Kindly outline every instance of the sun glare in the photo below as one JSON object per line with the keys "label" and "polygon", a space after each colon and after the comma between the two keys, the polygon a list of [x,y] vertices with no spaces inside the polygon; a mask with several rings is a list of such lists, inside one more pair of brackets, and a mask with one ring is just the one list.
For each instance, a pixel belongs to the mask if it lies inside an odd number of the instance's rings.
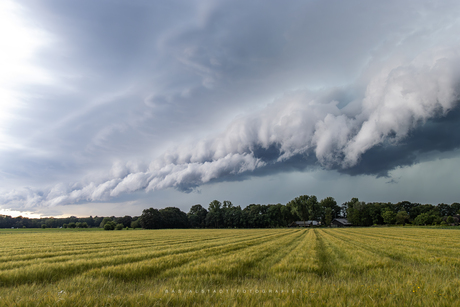
{"label": "sun glare", "polygon": [[24,17],[25,13],[24,9],[12,1],[7,0],[0,2],[0,64],[2,68],[0,71],[0,82],[2,86],[7,85],[11,85],[17,82],[30,82],[39,81],[44,77],[42,72],[30,62],[36,51],[46,43],[49,39],[43,30],[31,27],[30,23],[26,22]]}
{"label": "sun glare", "polygon": [[21,86],[28,84],[41,84],[50,82],[51,78],[45,71],[33,63],[33,57],[39,49],[50,42],[50,36],[44,31],[36,27],[32,27],[25,17],[26,13],[25,9],[14,2],[9,0],[4,0],[0,2],[0,108],[0,147],[14,147],[6,132],[8,122],[14,118],[15,109],[23,107],[22,99],[25,95],[21,90]]}
{"label": "sun glare", "polygon": [[0,215],[5,215],[13,217],[17,217],[20,216],[30,218],[39,218],[42,216],[40,215],[32,212],[24,211],[25,212],[12,210],[4,209],[0,209]]}

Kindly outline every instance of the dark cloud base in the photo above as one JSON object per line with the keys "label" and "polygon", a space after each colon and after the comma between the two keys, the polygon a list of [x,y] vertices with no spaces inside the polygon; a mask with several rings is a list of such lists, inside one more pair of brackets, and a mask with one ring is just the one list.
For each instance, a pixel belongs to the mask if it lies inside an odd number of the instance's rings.
{"label": "dark cloud base", "polygon": [[460,106],[458,105],[445,116],[438,116],[429,120],[415,129],[404,139],[396,144],[385,144],[373,147],[363,154],[358,164],[352,168],[346,169],[338,169],[339,172],[351,175],[374,175],[378,177],[388,177],[388,172],[398,167],[409,166],[419,163],[419,155],[436,151],[439,152],[447,152],[460,148]]}
{"label": "dark cloud base", "polygon": [[[439,115],[418,126],[404,139],[397,142],[388,141],[383,144],[375,146],[364,153],[361,157],[358,164],[349,168],[343,168],[338,164],[332,165],[329,169],[338,171],[340,173],[353,176],[368,175],[379,177],[389,177],[389,172],[399,167],[410,166],[420,162],[420,155],[432,152],[448,152],[460,148],[460,104],[444,116]],[[266,149],[259,146],[252,150],[254,156],[265,162],[267,166],[238,174],[227,174],[216,179],[211,180],[208,184],[223,182],[243,181],[255,177],[261,177],[285,173],[312,170],[321,167],[313,151],[303,154],[296,155],[282,162],[277,162],[277,158],[282,154],[278,146],[273,145]],[[191,185],[177,187],[179,191],[188,192],[194,191],[197,186]]]}

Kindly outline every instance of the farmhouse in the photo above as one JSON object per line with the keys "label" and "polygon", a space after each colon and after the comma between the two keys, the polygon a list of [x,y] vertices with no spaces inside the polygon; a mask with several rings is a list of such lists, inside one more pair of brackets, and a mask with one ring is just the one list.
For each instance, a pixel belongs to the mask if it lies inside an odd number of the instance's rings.
{"label": "farmhouse", "polygon": [[352,226],[352,224],[345,218],[336,218],[332,220],[331,225],[333,227],[343,227]]}
{"label": "farmhouse", "polygon": [[306,221],[296,221],[290,224],[289,227],[305,227],[316,226],[320,226],[321,224],[320,222],[313,220],[310,220]]}

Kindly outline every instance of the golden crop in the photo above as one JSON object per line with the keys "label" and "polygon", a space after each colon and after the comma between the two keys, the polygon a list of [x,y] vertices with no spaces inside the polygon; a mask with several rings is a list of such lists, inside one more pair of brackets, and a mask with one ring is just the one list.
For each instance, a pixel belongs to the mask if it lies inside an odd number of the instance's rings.
{"label": "golden crop", "polygon": [[79,231],[70,229],[0,230],[0,306],[241,306],[456,306],[460,300],[459,258],[460,232],[455,230],[403,227],[379,228],[317,229],[275,229],[179,230]]}

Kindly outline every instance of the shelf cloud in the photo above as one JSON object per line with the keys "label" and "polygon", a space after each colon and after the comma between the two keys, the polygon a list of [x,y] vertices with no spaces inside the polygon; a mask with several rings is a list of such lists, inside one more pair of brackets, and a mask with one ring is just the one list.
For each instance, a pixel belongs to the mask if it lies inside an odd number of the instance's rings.
{"label": "shelf cloud", "polygon": [[417,164],[423,158],[436,159],[436,153],[452,151],[460,146],[458,131],[460,91],[460,42],[458,38],[460,5],[451,0],[438,5],[428,1],[389,1],[384,3],[328,1],[295,1],[288,5],[282,2],[208,1],[173,1],[163,4],[140,1],[121,1],[111,5],[86,1],[71,4],[49,0],[20,6],[10,0],[8,9],[24,19],[14,19],[15,26],[23,30],[39,31],[47,40],[42,45],[33,44],[21,64],[36,68],[48,78],[21,78],[18,73],[12,81],[0,80],[0,89],[7,93],[4,111],[9,114],[0,126],[0,179],[4,187],[0,192],[0,204],[4,209],[37,211],[41,208],[92,202],[103,202],[139,191],[153,192],[172,188],[189,194],[208,184],[247,180],[295,171],[319,169],[355,176],[388,177],[391,170]]}

